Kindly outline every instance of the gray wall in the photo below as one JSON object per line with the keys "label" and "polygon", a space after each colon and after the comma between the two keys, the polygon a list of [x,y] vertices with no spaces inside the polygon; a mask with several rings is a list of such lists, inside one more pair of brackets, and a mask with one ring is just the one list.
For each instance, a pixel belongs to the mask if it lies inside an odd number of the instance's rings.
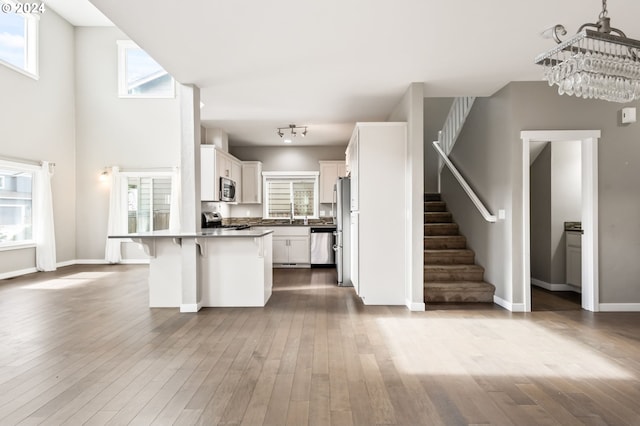
{"label": "gray wall", "polygon": [[531,277],[549,283],[553,283],[551,276],[551,220],[552,200],[551,144],[547,143],[544,149],[530,167],[530,226],[532,230],[530,240],[531,266]]}
{"label": "gray wall", "polygon": [[[0,64],[0,127],[1,131],[0,156],[40,161],[45,160],[56,162],[55,173],[52,179],[52,185],[57,257],[58,262],[72,261],[76,256],[75,242],[76,236],[74,207],[76,203],[75,171],[74,74],[74,28],[49,8],[41,17],[39,29],[39,65],[40,77],[37,81]],[[35,267],[35,249],[0,251],[0,274],[27,269]]]}
{"label": "gray wall", "polygon": [[120,99],[117,94],[117,40],[126,40],[127,36],[116,28],[78,27],[76,31],[76,90],[77,186],[78,202],[76,207],[77,215],[77,259],[103,259],[108,215],[109,193],[109,182],[100,182],[97,177],[104,168],[116,165],[126,169],[137,169],[180,166],[180,111],[178,99]]}
{"label": "gray wall", "polygon": [[437,181],[438,183],[438,155],[434,149],[432,143],[438,139],[438,132],[442,129],[447,116],[453,102],[453,98],[424,98],[424,186],[425,192],[436,193],[438,190]]}
{"label": "gray wall", "polygon": [[[601,130],[598,164],[599,174],[599,203],[600,303],[640,303],[640,288],[635,277],[640,276],[640,220],[640,199],[637,195],[637,184],[640,180],[640,168],[637,163],[640,156],[640,124],[626,125],[619,124],[621,105],[604,101],[579,99],[571,96],[559,96],[555,90],[542,82],[517,82],[508,85],[490,98],[477,99],[475,104],[452,154],[452,158],[493,213],[499,208],[507,209],[507,220],[494,224],[488,224],[480,219],[468,200],[448,174],[443,191],[456,220],[478,255],[478,262],[487,268],[486,279],[497,286],[496,295],[514,303],[523,303],[521,219],[522,179],[522,142],[519,135],[521,130]],[[633,102],[631,106],[640,107],[640,102]]]}
{"label": "gray wall", "polygon": [[[262,147],[254,146],[229,146],[229,152],[237,158],[243,161],[261,161],[263,165],[263,171],[319,171],[319,161],[330,160],[345,160],[346,146],[322,146],[298,147],[292,146],[282,147],[266,146]],[[229,205],[228,210],[222,210],[223,216],[238,217],[262,217],[263,211],[261,204],[243,204],[241,205]],[[320,204],[320,216],[324,210],[326,216],[331,216],[331,204]]]}

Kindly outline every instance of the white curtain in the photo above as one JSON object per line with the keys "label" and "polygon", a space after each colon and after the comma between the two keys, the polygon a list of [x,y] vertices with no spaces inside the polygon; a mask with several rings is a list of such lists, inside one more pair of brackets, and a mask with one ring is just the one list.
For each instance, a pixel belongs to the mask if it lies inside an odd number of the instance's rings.
{"label": "white curtain", "polygon": [[181,214],[180,210],[181,202],[181,182],[180,171],[178,167],[175,167],[171,179],[170,211],[169,231],[172,233],[180,233]]}
{"label": "white curtain", "polygon": [[[119,167],[115,166],[111,168],[111,185],[107,236],[112,235],[122,235],[128,233],[126,213],[127,209],[125,197],[127,190],[127,178],[120,173]],[[122,260],[121,249],[121,239],[111,239],[107,237],[105,249],[105,260],[110,263],[118,263]]]}
{"label": "white curtain", "polygon": [[34,173],[33,190],[33,234],[35,238],[36,246],[36,269],[40,271],[52,271],[56,270],[56,257],[55,236],[51,187],[52,166],[49,162],[43,161],[39,170]]}

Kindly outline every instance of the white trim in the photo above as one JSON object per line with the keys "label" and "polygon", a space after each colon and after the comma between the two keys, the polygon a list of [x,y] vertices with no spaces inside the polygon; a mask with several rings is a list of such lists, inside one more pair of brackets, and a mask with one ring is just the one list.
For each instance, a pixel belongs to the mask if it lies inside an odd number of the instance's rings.
{"label": "white trim", "polygon": [[411,300],[406,300],[405,303],[406,307],[411,311],[418,312],[422,312],[426,310],[426,305],[423,301],[423,303],[417,302],[411,302]]}
{"label": "white trim", "polygon": [[494,295],[493,299],[495,304],[496,304],[512,312],[527,312],[525,309],[525,304],[519,303],[513,304],[515,303],[509,302],[507,301],[495,295]]}
{"label": "white trim", "polygon": [[183,313],[195,313],[199,311],[202,307],[202,303],[198,302],[197,304],[181,304],[180,307],[180,312]]}
{"label": "white trim", "polygon": [[640,312],[640,303],[600,303],[599,308],[600,312]]}
{"label": "white trim", "polygon": [[[525,311],[531,312],[530,241],[530,178],[529,143],[537,141],[548,142],[556,142],[582,140],[581,156],[582,167],[582,227],[584,231],[582,239],[582,308],[589,311],[597,312],[599,308],[599,258],[598,235],[598,140],[602,134],[599,130],[558,130],[554,131],[522,131],[520,135],[522,144],[522,236],[522,275],[520,279],[522,283]],[[518,285],[516,280],[513,285]]]}
{"label": "white trim", "polygon": [[[0,280],[2,280],[16,277],[24,275],[33,273],[38,272],[36,268],[34,267],[32,268],[28,268],[20,270],[12,271],[0,274]],[[3,284],[1,283],[0,283],[1,286]]]}
{"label": "white trim", "polygon": [[33,240],[27,240],[25,241],[21,241],[4,243],[0,243],[0,251],[22,250],[23,249],[35,248],[37,246]]}
{"label": "white trim", "polygon": [[67,260],[69,261],[58,262],[56,263],[56,267],[58,268],[70,266],[71,266],[77,263],[76,262],[75,260]]}
{"label": "white trim", "polygon": [[571,291],[578,292],[576,287],[566,284],[556,284],[548,283],[544,281],[536,279],[532,277],[531,280],[531,284],[545,289],[551,291]]}
{"label": "white trim", "polygon": [[497,217],[491,214],[464,178],[442,149],[439,141],[434,141],[433,144],[434,148],[439,155],[440,159],[449,169],[467,195],[483,217],[487,222],[494,223],[497,221]]}
{"label": "white trim", "polygon": [[110,264],[110,263],[103,259],[76,259],[74,264],[85,265],[105,265]]}
{"label": "white trim", "polygon": [[149,265],[150,263],[150,259],[122,259],[119,263],[119,264],[132,265]]}
{"label": "white trim", "polygon": [[319,177],[319,171],[262,171],[263,178],[265,176],[273,178],[281,178],[286,179],[292,176],[314,176]]}

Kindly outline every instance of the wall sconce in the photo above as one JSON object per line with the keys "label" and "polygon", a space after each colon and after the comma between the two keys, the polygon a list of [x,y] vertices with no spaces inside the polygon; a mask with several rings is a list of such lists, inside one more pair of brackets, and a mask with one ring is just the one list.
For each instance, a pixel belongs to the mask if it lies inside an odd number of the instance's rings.
{"label": "wall sconce", "polygon": [[99,181],[102,182],[106,182],[108,178],[108,172],[106,168],[100,173],[99,177]]}

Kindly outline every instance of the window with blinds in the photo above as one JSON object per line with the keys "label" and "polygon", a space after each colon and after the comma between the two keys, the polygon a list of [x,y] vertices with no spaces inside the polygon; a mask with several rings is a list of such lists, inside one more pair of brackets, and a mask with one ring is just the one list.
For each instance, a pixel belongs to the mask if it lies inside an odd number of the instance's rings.
{"label": "window with blinds", "polygon": [[300,175],[288,175],[284,174],[276,175],[269,175],[265,173],[264,178],[264,195],[265,205],[264,218],[290,218],[293,213],[293,218],[300,219],[305,217],[312,218],[318,218],[318,175],[313,173]]}

